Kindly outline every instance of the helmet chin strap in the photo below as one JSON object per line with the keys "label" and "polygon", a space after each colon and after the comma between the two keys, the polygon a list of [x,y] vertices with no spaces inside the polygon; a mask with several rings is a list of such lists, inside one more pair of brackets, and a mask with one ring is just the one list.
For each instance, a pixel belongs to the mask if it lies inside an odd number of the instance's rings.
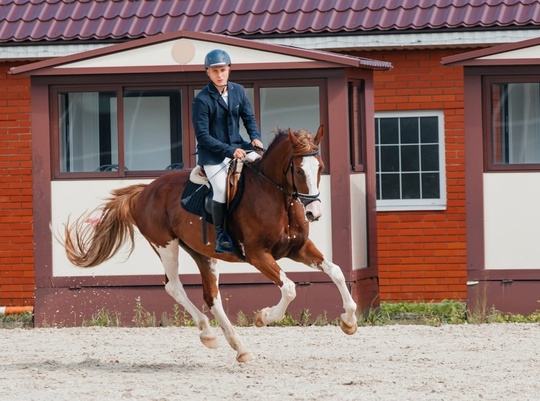
{"label": "helmet chin strap", "polygon": [[219,86],[215,85],[218,90],[221,94],[224,94],[226,89],[228,85],[228,81],[225,85]]}

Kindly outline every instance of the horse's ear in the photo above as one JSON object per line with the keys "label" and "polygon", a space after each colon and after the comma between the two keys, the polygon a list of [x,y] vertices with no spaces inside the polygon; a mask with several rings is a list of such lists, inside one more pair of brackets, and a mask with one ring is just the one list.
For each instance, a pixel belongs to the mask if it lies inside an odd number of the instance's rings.
{"label": "horse's ear", "polygon": [[298,140],[291,129],[289,127],[288,129],[289,137],[291,142],[293,145],[293,147],[297,145],[298,144]]}
{"label": "horse's ear", "polygon": [[321,124],[314,139],[314,142],[318,145],[320,142],[324,134],[324,125]]}

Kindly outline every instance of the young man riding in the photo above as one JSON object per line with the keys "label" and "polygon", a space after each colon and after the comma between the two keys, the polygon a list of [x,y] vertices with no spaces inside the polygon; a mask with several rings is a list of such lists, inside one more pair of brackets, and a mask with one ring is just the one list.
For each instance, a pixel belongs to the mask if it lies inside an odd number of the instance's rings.
{"label": "young man riding", "polygon": [[[213,189],[212,217],[216,234],[216,244],[215,251],[220,253],[232,251],[232,245],[228,236],[225,231],[227,167],[232,158],[243,158],[256,147],[263,148],[261,137],[253,112],[252,107],[243,86],[229,81],[229,76],[231,68],[231,60],[227,52],[217,49],[209,52],[205,58],[205,64],[206,72],[211,82],[200,91],[193,101],[192,114],[192,119],[197,142],[197,164],[203,167]],[[241,137],[239,125],[240,119],[245,127],[251,142],[247,142]]]}

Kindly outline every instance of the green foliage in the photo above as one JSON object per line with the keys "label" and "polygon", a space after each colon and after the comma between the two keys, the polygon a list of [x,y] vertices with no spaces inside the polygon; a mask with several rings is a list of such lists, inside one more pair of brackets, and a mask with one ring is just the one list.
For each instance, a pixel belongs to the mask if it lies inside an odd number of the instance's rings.
{"label": "green foliage", "polygon": [[0,328],[33,328],[33,314],[30,312],[24,312],[19,314],[13,314],[5,315],[0,317]]}
{"label": "green foliage", "polygon": [[91,316],[90,320],[83,320],[82,326],[88,327],[89,326],[114,327],[121,327],[122,323],[120,313],[112,313],[102,308],[101,310]]}
{"label": "green foliage", "polygon": [[188,327],[194,327],[195,323],[194,321],[185,309],[181,308],[176,302],[173,306],[173,310],[171,316],[166,312],[163,313],[161,317],[161,326],[165,327],[172,326],[179,327],[183,326]]}
{"label": "green foliage", "polygon": [[300,311],[299,318],[299,324],[302,326],[309,326],[311,323],[311,314],[308,309],[303,309]]}
{"label": "green foliage", "polygon": [[[396,324],[415,324],[434,325],[450,324],[519,323],[540,323],[540,309],[529,315],[525,315],[503,313],[493,308],[477,307],[472,310],[463,302],[445,300],[441,302],[397,303],[382,303],[378,308],[371,308],[359,317],[358,326],[372,326]],[[297,317],[287,312],[285,316],[281,321],[273,323],[269,326],[314,326],[339,325],[339,317],[330,322],[326,311],[322,314],[313,319],[311,312],[307,309],[302,309]],[[185,309],[174,303],[171,315],[164,311],[159,326],[195,327],[195,322]],[[120,327],[122,323],[120,313],[101,309],[89,319],[82,322],[82,326]],[[19,314],[0,316],[0,328],[33,328],[33,313],[26,312]],[[150,313],[143,306],[139,296],[135,303],[133,322],[138,327],[153,327],[158,325],[155,313]],[[254,324],[257,312],[251,318],[240,310],[237,314],[236,326],[247,327]],[[219,326],[215,320],[210,320],[211,326]],[[207,311],[207,306],[202,306],[202,312]],[[43,327],[49,327],[45,322]]]}
{"label": "green foliage", "polygon": [[146,310],[142,305],[140,297],[137,297],[136,300],[135,308],[134,310],[135,314],[132,320],[135,324],[135,326],[140,327],[156,327],[156,320],[155,313],[151,313]]}
{"label": "green foliage", "polygon": [[512,314],[500,312],[494,308],[489,308],[487,311],[483,310],[477,310],[469,312],[468,318],[468,322],[473,324],[492,323],[540,323],[540,309],[536,311],[529,315]]}
{"label": "green foliage", "polygon": [[239,311],[238,313],[237,311],[237,318],[236,325],[240,327],[248,327],[252,325],[253,325],[254,319],[250,319],[248,315],[246,315],[243,311]]}
{"label": "green foliage", "polygon": [[449,300],[445,300],[439,303],[432,302],[426,303],[409,303],[405,302],[397,303],[382,303],[379,308],[371,308],[359,323],[361,325],[409,324],[426,324],[430,325],[453,324],[465,323],[467,320],[467,311],[465,303]]}
{"label": "green foliage", "polygon": [[298,326],[299,324],[297,320],[291,314],[287,312],[282,320],[278,322],[275,322],[269,325],[270,326],[274,327],[275,326],[280,326],[284,327],[291,326]]}

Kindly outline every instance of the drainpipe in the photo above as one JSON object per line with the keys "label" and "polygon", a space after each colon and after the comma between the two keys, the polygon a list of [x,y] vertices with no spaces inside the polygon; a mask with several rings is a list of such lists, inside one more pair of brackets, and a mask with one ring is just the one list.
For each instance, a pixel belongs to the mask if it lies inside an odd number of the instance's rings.
{"label": "drainpipe", "polygon": [[0,306],[0,316],[12,314],[18,314],[26,312],[33,312],[33,307],[31,306]]}

